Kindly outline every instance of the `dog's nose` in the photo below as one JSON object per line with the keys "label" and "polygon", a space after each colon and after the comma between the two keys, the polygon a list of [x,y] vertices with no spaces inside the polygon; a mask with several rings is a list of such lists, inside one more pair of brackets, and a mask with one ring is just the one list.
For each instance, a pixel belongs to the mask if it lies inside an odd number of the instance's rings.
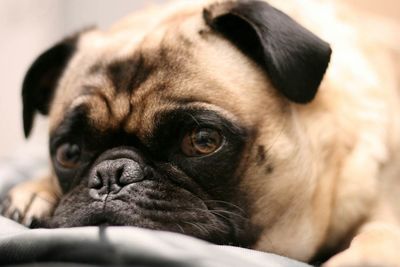
{"label": "dog's nose", "polygon": [[98,196],[107,194],[111,193],[116,194],[124,187],[130,184],[135,183],[141,181],[145,178],[146,174],[141,165],[137,162],[131,159],[127,159],[123,158],[123,159],[106,160],[100,163],[93,168],[89,177],[89,181],[88,185],[91,190],[90,196],[98,198]]}

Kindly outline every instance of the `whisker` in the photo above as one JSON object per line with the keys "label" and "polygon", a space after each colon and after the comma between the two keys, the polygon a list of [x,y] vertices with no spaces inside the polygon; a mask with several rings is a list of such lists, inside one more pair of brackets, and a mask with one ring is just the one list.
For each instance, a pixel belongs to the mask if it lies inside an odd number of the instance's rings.
{"label": "whisker", "polygon": [[[236,217],[241,219],[245,221],[248,221],[249,219],[241,215],[231,211],[223,210],[217,210],[213,209],[215,210],[209,210],[212,214],[223,217],[227,219],[231,219],[227,217],[226,216]],[[227,214],[225,215],[227,216],[222,215],[223,214]]]}
{"label": "whisker", "polygon": [[185,234],[185,231],[183,227],[178,223],[174,224],[179,228],[182,234]]}
{"label": "whisker", "polygon": [[233,208],[237,210],[242,214],[246,214],[246,212],[240,207],[232,203],[226,201],[216,200],[204,200],[205,203],[220,204],[225,205],[227,207]]}
{"label": "whisker", "polygon": [[[216,216],[222,217],[223,218],[227,220],[231,220],[231,218],[227,217],[227,216],[236,217],[246,221],[249,219],[245,217],[240,214],[236,213],[232,211],[225,210],[219,209],[209,209],[193,208],[192,211],[198,211],[206,213],[208,213],[208,212]],[[226,213],[226,217],[225,215],[221,215]]]}
{"label": "whisker", "polygon": [[198,229],[201,234],[207,235],[210,232],[207,229],[201,226],[197,223],[186,222],[186,221],[183,223],[190,225],[195,228]]}

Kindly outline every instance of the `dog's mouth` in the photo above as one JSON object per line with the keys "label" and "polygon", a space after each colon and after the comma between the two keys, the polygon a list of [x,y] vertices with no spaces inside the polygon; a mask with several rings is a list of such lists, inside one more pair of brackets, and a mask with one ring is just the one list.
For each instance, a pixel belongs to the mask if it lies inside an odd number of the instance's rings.
{"label": "dog's mouth", "polygon": [[[175,232],[193,236],[213,243],[222,244],[234,244],[237,239],[233,225],[230,221],[225,218],[216,216],[212,213],[206,210],[201,209],[197,210],[182,209],[156,210],[138,209],[129,205],[122,207],[120,205],[118,210],[112,208],[111,204],[109,209],[97,210],[89,208],[85,212],[87,214],[73,215],[74,219],[68,219],[64,216],[55,215],[50,220],[46,227],[53,228],[75,227],[96,226],[104,227],[117,226],[131,226],[155,230]],[[80,211],[84,212],[82,208]]]}
{"label": "dog's mouth", "polygon": [[112,226],[114,225],[110,225],[107,220],[101,220],[99,221],[94,223],[93,226],[97,226],[101,227],[106,226]]}
{"label": "dog's mouth", "polygon": [[[175,232],[199,238],[217,244],[227,244],[245,247],[250,247],[255,241],[255,236],[248,225],[246,220],[238,221],[239,216],[229,211],[222,212],[222,207],[206,207],[204,203],[197,198],[190,198],[189,194],[186,197],[181,195],[181,199],[175,200],[170,199],[170,196],[163,200],[140,197],[131,197],[129,201],[113,200],[108,200],[104,202],[82,202],[82,195],[71,194],[62,199],[51,218],[42,224],[41,227],[56,228],[94,226],[131,226],[155,230]],[[218,209],[221,213],[215,213]]]}
{"label": "dog's mouth", "polygon": [[102,212],[97,212],[99,213],[92,214],[86,218],[85,222],[80,226],[124,226],[125,224],[121,222],[118,222],[113,219],[112,215],[106,215]]}

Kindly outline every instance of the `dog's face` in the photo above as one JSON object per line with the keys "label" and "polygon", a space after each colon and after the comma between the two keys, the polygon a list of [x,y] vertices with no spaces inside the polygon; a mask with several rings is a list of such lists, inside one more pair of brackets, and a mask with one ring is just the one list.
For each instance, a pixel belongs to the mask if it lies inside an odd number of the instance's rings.
{"label": "dog's face", "polygon": [[[327,44],[282,13],[262,1],[238,1],[201,7],[194,4],[155,22],[150,14],[148,24],[143,24],[143,18],[130,19],[108,31],[88,30],[65,40],[41,55],[28,72],[23,89],[25,134],[29,135],[35,111],[51,116],[50,151],[53,170],[63,196],[47,224],[52,227],[64,227],[90,225],[128,225],[179,232],[222,244],[267,247],[269,242],[261,237],[279,238],[281,228],[297,242],[296,235],[288,228],[287,219],[293,211],[308,207],[311,194],[307,178],[311,163],[304,145],[291,111],[291,104],[310,102],[315,95],[329,61],[330,49]],[[306,221],[299,230],[308,229]],[[300,161],[304,168],[297,167]],[[303,217],[293,220],[303,221]]]}

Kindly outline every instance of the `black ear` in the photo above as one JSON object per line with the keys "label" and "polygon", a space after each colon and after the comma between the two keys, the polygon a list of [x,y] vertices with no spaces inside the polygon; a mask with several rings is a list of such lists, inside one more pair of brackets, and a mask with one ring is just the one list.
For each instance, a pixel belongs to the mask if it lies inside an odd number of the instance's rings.
{"label": "black ear", "polygon": [[34,116],[37,111],[44,115],[48,114],[51,101],[59,79],[70,58],[71,58],[74,53],[78,39],[79,33],[63,40],[44,52],[33,62],[24,78],[22,90],[23,108],[23,121],[25,137],[28,137],[33,125]]}
{"label": "black ear", "polygon": [[298,103],[307,103],[313,99],[324,75],[330,60],[331,50],[328,44],[300,25],[288,16],[265,2],[261,1],[238,0],[213,5],[205,9],[203,15],[207,24],[216,31],[222,34],[245,54],[257,62],[266,72],[274,86],[289,99]]}

